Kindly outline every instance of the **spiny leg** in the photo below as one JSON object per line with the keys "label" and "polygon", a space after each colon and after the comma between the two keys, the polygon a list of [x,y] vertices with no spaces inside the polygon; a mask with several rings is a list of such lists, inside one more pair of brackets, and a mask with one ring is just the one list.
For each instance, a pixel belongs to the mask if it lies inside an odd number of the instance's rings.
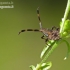
{"label": "spiny leg", "polygon": [[39,32],[39,29],[29,29],[25,30],[21,30],[19,33],[19,34],[26,31],[32,31]]}

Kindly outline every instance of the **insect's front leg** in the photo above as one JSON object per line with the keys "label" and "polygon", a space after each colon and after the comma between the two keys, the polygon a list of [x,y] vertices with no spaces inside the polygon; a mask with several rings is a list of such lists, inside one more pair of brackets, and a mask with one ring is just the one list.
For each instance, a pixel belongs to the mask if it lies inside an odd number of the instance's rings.
{"label": "insect's front leg", "polygon": [[58,32],[60,29],[61,28],[57,28]]}
{"label": "insect's front leg", "polygon": [[59,30],[61,28],[58,28],[54,26],[53,26],[51,30],[55,30],[53,29]]}
{"label": "insect's front leg", "polygon": [[42,39],[46,40],[44,41],[47,42],[47,39],[43,38],[46,36],[44,35],[40,38]]}
{"label": "insect's front leg", "polygon": [[44,39],[46,44],[49,46],[47,43],[48,42],[48,38],[43,38],[46,36],[44,35],[40,38],[43,39]]}
{"label": "insect's front leg", "polygon": [[51,30],[57,29],[54,25]]}
{"label": "insect's front leg", "polygon": [[44,34],[41,38],[41,39],[45,39],[44,36]]}

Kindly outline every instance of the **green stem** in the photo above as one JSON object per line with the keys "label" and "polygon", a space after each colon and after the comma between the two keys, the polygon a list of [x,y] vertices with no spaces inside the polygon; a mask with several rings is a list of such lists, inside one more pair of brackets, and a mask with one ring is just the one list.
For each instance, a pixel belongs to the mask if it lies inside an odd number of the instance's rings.
{"label": "green stem", "polygon": [[59,44],[55,43],[58,41],[54,41],[52,45],[52,47],[50,51],[48,53],[43,59],[40,64],[44,63],[47,59],[57,46]]}
{"label": "green stem", "polygon": [[70,0],[68,0],[66,9],[64,15],[64,17],[62,19],[62,24],[60,30],[61,35],[62,34],[64,25],[64,23],[67,18],[69,12],[70,4]]}
{"label": "green stem", "polygon": [[[70,0],[68,0],[66,8],[64,15],[64,17],[62,19],[62,24],[60,30],[60,34],[64,33],[63,32],[63,29],[65,21],[67,18],[69,12],[70,6]],[[43,59],[40,63],[40,64],[37,68],[36,70],[38,70],[38,69],[42,63],[46,62],[47,59],[51,54],[57,46],[58,45],[60,41],[54,41],[52,45],[52,47],[50,51],[48,53]]]}

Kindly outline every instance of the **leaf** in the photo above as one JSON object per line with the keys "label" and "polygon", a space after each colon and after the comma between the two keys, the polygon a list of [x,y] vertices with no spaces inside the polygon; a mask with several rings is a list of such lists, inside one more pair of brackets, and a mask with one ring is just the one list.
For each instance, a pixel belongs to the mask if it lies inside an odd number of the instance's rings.
{"label": "leaf", "polygon": [[31,65],[32,66],[28,66],[33,70],[36,70],[35,66]]}
{"label": "leaf", "polygon": [[41,70],[47,70],[51,68],[52,64],[51,62],[46,62],[48,63],[43,63],[41,66]]}
{"label": "leaf", "polygon": [[51,48],[46,55],[46,52],[45,55],[41,62],[42,63],[44,63],[47,59],[52,53],[56,47],[57,47],[60,42],[59,40],[55,40],[57,41],[53,41],[52,45],[51,43]]}
{"label": "leaf", "polygon": [[63,30],[68,32],[69,30],[70,32],[70,20],[69,19],[65,21],[64,25]]}
{"label": "leaf", "polygon": [[43,57],[49,48],[49,46],[45,47],[44,46],[43,52],[42,50],[40,58],[44,58]]}
{"label": "leaf", "polygon": [[[70,20],[68,19],[67,19],[64,24],[63,31],[61,34],[62,34],[62,38],[63,37],[67,36],[70,32]],[[60,29],[62,25],[62,22],[60,22]]]}
{"label": "leaf", "polygon": [[66,40],[62,39],[62,41],[63,41],[67,44],[68,50],[66,57],[63,59],[66,60],[67,59],[70,53],[70,45]]}
{"label": "leaf", "polygon": [[43,52],[42,50],[40,58],[43,58],[45,54],[49,51],[50,48],[51,50],[52,45],[54,41],[55,40],[52,40],[46,44],[49,44],[45,46],[47,47],[44,47]]}

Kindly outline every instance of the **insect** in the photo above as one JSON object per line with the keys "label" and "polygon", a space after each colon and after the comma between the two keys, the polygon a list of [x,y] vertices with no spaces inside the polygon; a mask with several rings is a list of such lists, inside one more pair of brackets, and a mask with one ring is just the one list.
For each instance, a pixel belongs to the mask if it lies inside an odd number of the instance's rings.
{"label": "insect", "polygon": [[[59,31],[60,29],[54,26],[50,29],[46,28],[48,29],[42,28],[42,25],[39,12],[39,6],[37,9],[37,14],[39,22],[40,28],[41,29],[31,29],[21,30],[19,33],[19,34],[26,31],[30,31],[41,32],[43,33],[43,36],[41,38],[45,40],[45,42],[49,41],[50,40],[59,40],[60,38]],[[46,38],[45,39],[45,37],[46,37]]]}

